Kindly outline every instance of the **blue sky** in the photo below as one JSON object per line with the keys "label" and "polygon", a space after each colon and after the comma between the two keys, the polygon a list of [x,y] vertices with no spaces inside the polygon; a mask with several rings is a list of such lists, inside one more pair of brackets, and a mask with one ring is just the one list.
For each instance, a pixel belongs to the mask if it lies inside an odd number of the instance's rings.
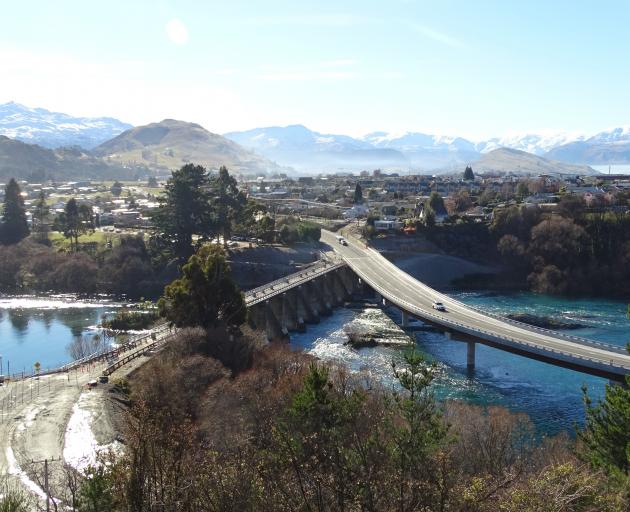
{"label": "blue sky", "polygon": [[415,0],[310,2],[289,1],[139,0],[71,0],[3,2],[0,38],[0,102],[13,101],[79,115],[110,115],[138,125],[168,117],[198,122],[215,133],[261,126],[300,123],[318,131],[359,135],[375,130],[408,131],[459,135],[474,139],[520,132],[551,130],[592,133],[611,127],[630,124],[630,3],[622,1],[425,1]]}

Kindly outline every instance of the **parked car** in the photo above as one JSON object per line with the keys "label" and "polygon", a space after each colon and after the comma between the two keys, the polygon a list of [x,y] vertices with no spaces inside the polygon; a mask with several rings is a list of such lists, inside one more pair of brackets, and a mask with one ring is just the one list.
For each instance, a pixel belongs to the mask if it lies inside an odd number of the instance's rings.
{"label": "parked car", "polygon": [[432,308],[439,311],[446,311],[446,309],[443,303],[438,301],[434,301],[432,304]]}

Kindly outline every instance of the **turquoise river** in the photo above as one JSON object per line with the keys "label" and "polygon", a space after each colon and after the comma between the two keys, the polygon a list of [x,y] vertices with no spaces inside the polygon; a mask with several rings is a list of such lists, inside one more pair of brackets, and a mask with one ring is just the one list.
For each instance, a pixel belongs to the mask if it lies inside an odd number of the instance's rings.
{"label": "turquoise river", "polygon": [[[421,351],[438,364],[439,374],[434,387],[436,396],[443,399],[462,399],[473,403],[502,405],[529,414],[541,432],[552,434],[563,430],[572,432],[575,424],[583,422],[582,385],[586,385],[593,397],[603,396],[605,380],[531,360],[478,344],[475,375],[468,376],[465,365],[465,345],[434,331],[418,331],[413,334]],[[30,370],[37,360],[44,368],[57,366],[69,361],[67,346],[75,336],[89,336],[99,332],[97,326],[103,315],[114,310],[118,304],[100,301],[82,301],[67,297],[40,298],[26,297],[0,297],[0,355],[2,359],[2,373],[6,373],[9,364],[11,373]],[[292,346],[305,350],[322,359],[343,364],[353,370],[370,372],[373,377],[388,385],[392,384],[391,362],[401,357],[403,343],[407,339],[390,319],[399,320],[399,312],[388,310],[389,317],[379,310],[372,308],[346,309],[342,307],[316,325],[309,326],[305,333],[292,335]],[[576,335],[623,346],[630,340],[630,320],[626,317],[627,305],[622,302],[597,299],[571,300],[525,293],[507,294],[476,292],[451,294],[461,301],[501,314],[524,313],[549,317],[568,323],[580,324],[581,328],[569,332]],[[345,344],[348,329],[378,332],[386,345],[355,350]]]}

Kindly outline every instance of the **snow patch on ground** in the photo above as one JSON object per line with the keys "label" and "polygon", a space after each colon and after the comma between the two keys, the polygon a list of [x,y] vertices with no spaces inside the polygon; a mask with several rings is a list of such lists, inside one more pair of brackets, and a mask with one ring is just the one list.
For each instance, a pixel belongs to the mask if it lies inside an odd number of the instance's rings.
{"label": "snow patch on ground", "polygon": [[96,464],[99,453],[104,453],[110,450],[116,452],[122,450],[122,445],[117,441],[103,445],[99,444],[92,430],[92,426],[94,415],[90,409],[99,398],[96,392],[84,392],[73,406],[73,411],[66,429],[63,457],[66,462],[77,470],[83,470],[89,466]]}
{"label": "snow patch on ground", "polygon": [[19,478],[23,485],[31,492],[44,500],[46,495],[43,489],[42,489],[32,480],[29,477],[25,471],[21,469],[13,452],[12,448],[8,446],[5,453],[8,466],[8,473]]}

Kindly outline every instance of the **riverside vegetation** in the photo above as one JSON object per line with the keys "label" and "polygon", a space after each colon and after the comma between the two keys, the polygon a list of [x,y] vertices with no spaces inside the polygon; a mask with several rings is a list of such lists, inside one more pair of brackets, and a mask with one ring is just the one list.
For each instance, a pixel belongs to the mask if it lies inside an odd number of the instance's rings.
{"label": "riverside vegetation", "polygon": [[[179,267],[196,249],[212,240],[220,240],[226,246],[232,233],[237,232],[245,237],[254,237],[269,243],[274,241],[276,227],[282,243],[311,242],[319,240],[320,230],[315,224],[299,221],[291,217],[280,220],[277,226],[264,205],[246,199],[236,186],[236,181],[223,166],[217,174],[211,175],[203,167],[189,164],[172,174],[160,199],[160,205],[152,214],[155,228],[148,240],[141,236],[120,236],[114,244],[80,243],[81,236],[94,231],[97,221],[90,208],[72,198],[67,201],[64,211],[53,218],[42,195],[38,200],[32,227],[27,224],[25,208],[18,183],[13,179],[5,186],[5,199],[0,227],[0,293],[73,293],[86,294],[105,293],[134,299],[159,297],[165,285],[178,275]],[[51,225],[69,242],[58,250],[51,243]]]}
{"label": "riverside vegetation", "polygon": [[[174,340],[126,381],[117,383],[115,389],[128,408],[124,416],[124,453],[102,453],[102,463],[79,473],[60,468],[53,495],[66,497],[66,509],[80,511],[294,511],[497,511],[514,512],[625,511],[630,504],[630,387],[608,386],[603,403],[591,404],[585,391],[587,414],[585,427],[574,441],[568,437],[538,438],[528,417],[499,407],[484,408],[457,402],[437,403],[430,392],[435,370],[411,346],[391,368],[398,385],[387,389],[364,373],[352,374],[279,344],[268,345],[247,325],[242,293],[234,286],[222,247],[202,248],[188,260],[181,277],[168,286],[160,303],[160,313],[181,329]],[[11,497],[26,502],[27,497],[18,492]]]}
{"label": "riverside vegetation", "polygon": [[491,224],[476,223],[454,214],[443,225],[434,225],[433,211],[446,211],[443,199],[434,193],[427,202],[426,209],[429,213],[420,229],[429,239],[446,252],[484,262],[493,262],[501,265],[506,271],[495,277],[484,275],[457,281],[457,286],[484,287],[510,287],[552,294],[615,297],[627,298],[630,294],[630,216],[622,211],[601,211],[588,207],[581,197],[569,194],[562,195],[556,213],[549,213],[534,205],[513,205],[495,209]]}

